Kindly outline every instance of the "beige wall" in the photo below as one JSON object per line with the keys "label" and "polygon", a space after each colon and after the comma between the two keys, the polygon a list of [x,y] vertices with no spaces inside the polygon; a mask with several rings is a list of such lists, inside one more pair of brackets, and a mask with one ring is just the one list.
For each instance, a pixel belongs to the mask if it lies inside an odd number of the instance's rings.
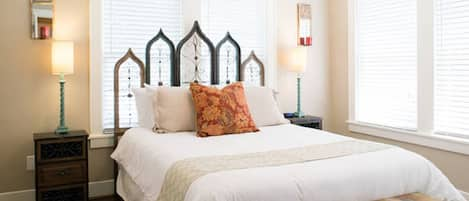
{"label": "beige wall", "polygon": [[348,40],[347,31],[348,27],[347,8],[347,0],[329,0],[329,37],[330,71],[331,98],[332,102],[331,109],[332,120],[331,125],[331,131],[355,137],[397,145],[420,154],[427,158],[437,165],[449,178],[458,189],[469,192],[469,174],[466,173],[469,169],[469,156],[462,155],[415,145],[377,138],[366,135],[349,132],[345,122],[348,118],[348,71],[347,56]]}
{"label": "beige wall", "polygon": [[[0,126],[1,130],[0,137],[1,146],[0,150],[0,192],[14,191],[34,188],[34,177],[33,171],[26,171],[26,156],[33,154],[32,132],[53,131],[57,125],[58,113],[58,77],[50,75],[50,41],[38,41],[30,40],[30,27],[29,0],[16,0],[12,1],[2,1],[2,8],[0,14],[0,62],[0,93],[2,97],[0,101]],[[89,43],[88,24],[89,6],[87,0],[72,1],[68,0],[56,0],[56,30],[55,35],[57,39],[70,40],[75,41],[75,74],[66,77],[67,81],[66,90],[66,118],[69,125],[72,129],[89,129],[89,123],[89,64]],[[101,180],[112,178],[112,163],[109,157],[110,150],[91,150],[90,155],[90,177],[92,181]]]}

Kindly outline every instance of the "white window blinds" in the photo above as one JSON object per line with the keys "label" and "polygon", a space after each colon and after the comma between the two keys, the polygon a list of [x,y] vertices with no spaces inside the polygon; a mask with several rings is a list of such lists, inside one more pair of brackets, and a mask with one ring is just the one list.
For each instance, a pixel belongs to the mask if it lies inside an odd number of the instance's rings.
{"label": "white window blinds", "polygon": [[417,124],[417,106],[416,102],[417,90],[417,9],[416,0],[357,0],[356,31],[356,61],[357,67],[356,98],[357,104],[355,109],[357,121],[402,129],[416,130]]}
{"label": "white window blinds", "polygon": [[435,3],[435,63],[435,113],[435,132],[442,134],[455,135],[461,137],[469,138],[469,1],[453,0],[436,0]]}
{"label": "white window blinds", "polygon": [[[114,124],[113,87],[114,66],[119,58],[125,54],[128,48],[132,48],[138,57],[143,61],[145,60],[145,52],[146,44],[151,38],[157,34],[159,29],[162,28],[167,36],[176,43],[181,38],[183,21],[181,0],[103,0],[103,77],[102,81],[103,87],[103,102],[102,107],[104,128],[113,128]],[[138,78],[138,70],[135,65],[131,66],[126,64],[120,72],[120,82],[121,86],[119,90],[121,97],[131,94],[130,88],[134,88],[139,87]],[[121,127],[130,126],[136,126],[137,120],[134,101],[133,97],[123,98],[120,104],[120,117]],[[132,81],[127,80],[132,77]]]}
{"label": "white window blinds", "polygon": [[205,32],[215,45],[224,37],[228,30],[232,36],[240,45],[242,49],[242,59],[247,58],[251,50],[254,50],[257,56],[265,63],[266,52],[266,45],[267,11],[266,0],[202,0],[202,18],[201,23]]}

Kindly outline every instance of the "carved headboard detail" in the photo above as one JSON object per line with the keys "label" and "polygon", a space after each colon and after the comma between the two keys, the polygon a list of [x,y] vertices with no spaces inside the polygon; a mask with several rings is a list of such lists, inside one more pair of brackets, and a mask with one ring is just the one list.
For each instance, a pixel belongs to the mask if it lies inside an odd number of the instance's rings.
{"label": "carved headboard detail", "polygon": [[[120,71],[122,66],[129,60],[133,61],[137,65],[137,69],[139,74],[138,83],[139,81],[139,87],[144,87],[144,80],[145,74],[144,65],[142,61],[133,53],[132,49],[129,49],[125,55],[120,59],[118,61],[115,65],[114,72],[114,129],[120,129],[120,103],[121,99],[120,92],[121,90],[119,82],[120,78]],[[125,94],[124,98],[127,98],[128,101],[132,101],[130,99],[134,97],[130,90],[132,81],[135,77],[131,77],[131,71],[133,66],[129,65],[127,70],[128,70],[127,80],[128,80],[127,94]]]}
{"label": "carved headboard detail", "polygon": [[[176,65],[179,70],[177,74],[180,78],[180,84],[175,86],[187,85],[191,82],[198,82],[215,85],[219,83],[218,72],[216,64],[216,54],[214,45],[211,41],[202,31],[197,21],[195,21],[193,26],[189,33],[178,43],[176,50]],[[208,55],[208,65],[204,65],[205,60]]]}
{"label": "carved headboard detail", "polygon": [[254,51],[252,51],[247,59],[243,61],[242,65],[241,66],[241,80],[243,80],[244,81],[246,85],[256,85],[265,86],[265,69],[264,65],[261,61],[256,55]]}
{"label": "carved headboard detail", "polygon": [[[161,28],[157,35],[148,42],[146,48],[146,58],[145,63],[146,67],[145,71],[149,73],[146,74],[145,82],[150,85],[155,83],[151,83],[151,75],[154,69],[152,69],[152,60],[156,66],[156,73],[158,82],[158,86],[168,85],[173,86],[180,82],[176,72],[178,71],[178,67],[175,62],[175,47],[173,43],[164,33]],[[154,47],[156,51],[152,51]],[[170,74],[168,76],[165,72]]]}
{"label": "carved headboard detail", "polygon": [[217,55],[216,64],[217,68],[219,71],[219,79],[225,81],[221,83],[229,84],[234,81],[241,81],[240,69],[241,67],[241,48],[237,41],[233,39],[233,38],[228,31],[226,35],[217,45],[216,48],[216,57]]}

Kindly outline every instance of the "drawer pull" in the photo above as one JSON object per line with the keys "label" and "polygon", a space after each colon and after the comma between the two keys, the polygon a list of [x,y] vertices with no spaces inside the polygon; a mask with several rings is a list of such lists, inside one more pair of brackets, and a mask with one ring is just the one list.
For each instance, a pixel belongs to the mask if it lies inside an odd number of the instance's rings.
{"label": "drawer pull", "polygon": [[58,171],[57,174],[59,176],[65,176],[69,175],[69,172],[66,168],[65,170]]}

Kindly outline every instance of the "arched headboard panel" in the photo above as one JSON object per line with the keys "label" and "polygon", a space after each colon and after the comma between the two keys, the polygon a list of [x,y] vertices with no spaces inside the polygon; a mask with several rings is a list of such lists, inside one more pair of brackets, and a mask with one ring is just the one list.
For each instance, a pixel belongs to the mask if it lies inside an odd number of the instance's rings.
{"label": "arched headboard panel", "polygon": [[[193,26],[190,32],[181,40],[177,46],[176,51],[176,66],[179,70],[176,74],[180,81],[177,86],[184,84],[189,84],[189,82],[200,82],[215,85],[219,83],[218,70],[216,67],[216,55],[215,48],[213,44],[210,40],[202,31],[197,21],[195,21]],[[204,67],[204,58],[208,56],[209,57],[208,62],[210,63]],[[204,52],[203,44],[207,46],[206,47],[208,52]]]}
{"label": "arched headboard panel", "polygon": [[[143,62],[133,53],[132,49],[129,49],[125,55],[121,58],[118,61],[115,65],[114,72],[114,129],[121,129],[120,120],[121,120],[120,111],[120,104],[122,100],[121,98],[125,98],[128,99],[124,102],[128,102],[131,105],[133,103],[131,99],[134,98],[132,92],[131,94],[131,89],[135,87],[144,87],[145,70]],[[121,97],[120,93],[122,89],[120,83],[120,75],[121,77],[120,71],[122,66],[129,61],[133,61],[133,65],[129,63],[128,70],[127,81],[127,86],[124,90],[128,93]],[[138,71],[133,73],[130,72],[133,68],[135,71],[135,66]],[[139,86],[132,86],[132,83],[134,83],[137,82]],[[137,77],[133,77],[133,75],[137,74],[139,75]],[[129,113],[130,117],[133,114]],[[133,124],[130,121],[129,124]],[[138,79],[135,81],[133,80]],[[129,107],[130,112],[130,106]],[[131,119],[131,117],[128,118]]]}
{"label": "arched headboard panel", "polygon": [[241,65],[241,48],[237,41],[233,39],[233,38],[228,31],[226,35],[217,45],[216,48],[216,56],[217,54],[216,64],[218,71],[219,76],[219,80],[227,84],[229,84],[234,81],[241,81],[241,69],[240,71]]}
{"label": "arched headboard panel", "polygon": [[247,59],[242,62],[241,67],[241,80],[247,85],[261,86],[265,86],[265,69],[264,65],[261,61],[256,55],[254,51],[252,51]]}
{"label": "arched headboard panel", "polygon": [[[161,28],[157,35],[148,42],[146,48],[146,75],[145,82],[148,84],[155,84],[151,83],[152,79],[157,81],[159,86],[166,85],[176,86],[180,81],[178,76],[176,75],[180,68],[176,65],[175,58],[175,47],[173,43],[164,33]],[[152,51],[152,47],[156,46],[156,51]],[[157,69],[152,69],[152,64],[156,64],[153,67]],[[158,77],[156,79],[152,76]]]}

